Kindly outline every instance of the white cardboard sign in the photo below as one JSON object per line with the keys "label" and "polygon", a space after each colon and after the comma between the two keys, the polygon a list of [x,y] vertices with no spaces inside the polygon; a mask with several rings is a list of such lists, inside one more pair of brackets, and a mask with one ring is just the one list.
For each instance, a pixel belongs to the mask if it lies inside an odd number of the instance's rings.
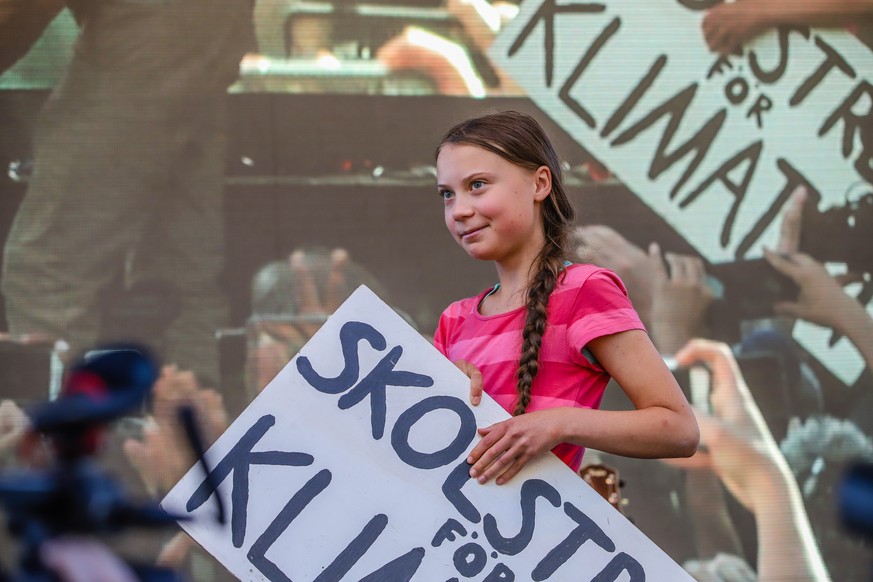
{"label": "white cardboard sign", "polygon": [[[863,146],[858,123],[873,110],[873,61],[870,50],[848,32],[787,27],[768,33],[745,47],[742,56],[719,57],[707,49],[700,26],[704,13],[721,0],[612,0],[568,2],[553,0],[524,0],[519,13],[498,36],[489,55],[524,89],[535,103],[590,152],[603,162],[639,197],[712,263],[759,257],[763,246],[776,247],[781,210],[796,186],[804,184],[814,196],[821,196],[820,209],[845,205],[847,199],[867,191],[873,181],[873,152]],[[795,338],[846,383],[853,383],[864,369],[863,360],[846,339],[831,346],[829,331],[803,324],[795,330]],[[818,236],[833,236],[837,233],[812,233]]]}
{"label": "white cardboard sign", "polygon": [[182,524],[187,532],[241,580],[401,582],[486,581],[678,581],[692,578],[556,457],[548,454],[531,463],[507,485],[479,484],[468,478],[467,455],[479,439],[475,429],[509,417],[490,397],[474,408],[468,404],[469,379],[366,287],[360,287],[213,445],[207,456],[230,518],[224,527],[215,520],[214,494],[198,467],[193,468],[163,500],[164,509],[194,518]]}

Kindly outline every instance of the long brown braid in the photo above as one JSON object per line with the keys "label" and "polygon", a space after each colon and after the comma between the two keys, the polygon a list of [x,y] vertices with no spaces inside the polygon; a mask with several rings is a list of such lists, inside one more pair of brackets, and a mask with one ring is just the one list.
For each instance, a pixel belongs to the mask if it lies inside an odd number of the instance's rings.
{"label": "long brown braid", "polygon": [[478,146],[495,154],[514,164],[532,170],[545,166],[550,169],[553,189],[541,206],[544,227],[545,243],[531,268],[531,275],[526,298],[526,318],[522,336],[522,344],[517,375],[517,400],[513,415],[519,415],[524,413],[530,401],[532,384],[539,367],[539,354],[547,323],[547,309],[550,296],[563,272],[564,259],[569,256],[569,239],[575,212],[565,192],[561,165],[553,146],[540,124],[528,114],[512,111],[503,111],[472,118],[453,127],[445,134],[436,153],[446,144],[464,144]]}

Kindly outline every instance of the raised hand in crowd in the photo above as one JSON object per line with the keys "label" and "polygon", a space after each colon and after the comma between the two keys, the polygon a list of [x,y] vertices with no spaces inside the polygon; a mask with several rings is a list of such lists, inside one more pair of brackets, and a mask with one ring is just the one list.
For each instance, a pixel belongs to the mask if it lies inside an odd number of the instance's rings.
{"label": "raised hand in crowd", "polygon": [[750,41],[772,28],[784,25],[790,25],[826,27],[838,27],[869,23],[873,17],[873,4],[854,0],[738,0],[734,2],[722,2],[711,8],[703,18],[702,27],[704,38],[709,48],[714,52],[725,54],[733,53],[741,49],[742,45]]}
{"label": "raised hand in crowd", "polygon": [[586,258],[595,264],[614,270],[625,283],[631,300],[648,329],[654,343],[662,353],[673,353],[690,339],[702,335],[707,311],[714,298],[714,293],[707,283],[703,261],[697,257],[668,253],[662,256],[659,245],[651,243],[647,252],[632,244],[614,230],[604,225],[582,226],[577,231],[577,237],[583,241]]}
{"label": "raised hand in crowd", "polygon": [[[130,463],[136,470],[148,493],[153,496],[161,496],[174,486],[178,481],[196,462],[179,419],[179,409],[183,406],[193,406],[196,419],[203,434],[204,446],[208,448],[228,426],[228,421],[221,397],[215,390],[199,387],[193,373],[179,370],[174,366],[165,366],[153,389],[153,414],[147,418],[142,440],[129,437],[123,444],[123,450]],[[164,545],[156,559],[159,565],[175,568],[181,568],[195,544],[187,534],[179,532]]]}
{"label": "raised hand in crowd", "polygon": [[206,448],[227,428],[228,423],[221,397],[215,390],[199,387],[193,373],[189,371],[180,371],[174,366],[165,366],[153,389],[153,412],[146,420],[142,439],[128,438],[123,444],[124,451],[131,464],[138,472],[148,492],[155,497],[166,493],[196,462],[179,419],[179,409],[184,406],[193,406],[202,434]]}
{"label": "raised hand in crowd", "polygon": [[789,277],[799,286],[800,292],[796,302],[778,302],[774,307],[778,314],[792,318],[802,319],[822,326],[829,327],[848,337],[861,353],[868,367],[873,368],[873,321],[863,305],[843,289],[844,285],[857,279],[853,274],[838,276],[831,276],[823,265],[808,255],[800,253],[785,256],[765,250],[765,256],[769,263],[780,272]]}
{"label": "raised hand in crowd", "polygon": [[[377,50],[377,58],[391,71],[414,72],[424,75],[432,80],[440,93],[448,95],[523,94],[522,90],[499,68],[494,67],[493,72],[497,79],[496,86],[485,87],[465,46],[458,42],[438,35],[419,27],[409,27]],[[486,0],[447,0],[445,8],[462,26],[464,35],[481,54],[485,54],[505,22],[517,14],[519,8],[511,3],[501,2],[490,3]]]}
{"label": "raised hand in crowd", "polygon": [[664,256],[670,272],[666,269],[658,244],[652,243],[649,249],[649,255],[655,275],[655,283],[652,301],[651,326],[650,332],[656,345],[662,353],[673,353],[694,337],[699,337],[703,335],[707,310],[714,299],[714,292],[706,280],[706,274],[703,261],[697,257],[668,253]]}
{"label": "raised hand in crowd", "polygon": [[706,340],[694,339],[677,353],[676,358],[681,365],[704,364],[711,370],[710,413],[696,409],[702,442],[706,447],[685,463],[687,467],[708,468],[715,472],[735,498],[754,514],[758,536],[757,579],[761,582],[788,580],[826,581],[830,579],[815,540],[797,483],[745,382],[729,346]]}
{"label": "raised hand in crowd", "polygon": [[780,232],[776,252],[783,254],[790,254],[799,252],[800,243],[802,231],[802,220],[804,208],[808,198],[808,192],[805,186],[797,186],[791,194],[782,212],[780,226]]}
{"label": "raised hand in crowd", "polygon": [[265,300],[260,303],[273,303],[268,306],[255,306],[255,312],[247,327],[248,341],[246,369],[246,384],[249,394],[255,395],[275,377],[349,295],[353,290],[352,286],[359,277],[353,276],[354,267],[346,249],[334,249],[328,253],[297,250],[290,255],[286,263],[278,263],[267,266],[273,276],[272,288],[259,290],[254,293],[266,298],[277,293],[287,295],[280,301]]}
{"label": "raised hand in crowd", "polygon": [[859,349],[868,367],[873,368],[873,320],[860,302],[845,291],[844,286],[858,280],[858,275],[850,273],[833,277],[822,264],[806,254],[798,252],[801,233],[803,208],[809,198],[806,189],[801,186],[794,191],[782,215],[779,240],[776,252],[764,249],[765,258],[775,269],[792,279],[799,286],[799,296],[795,302],[780,302],[774,306],[775,311],[782,316],[808,321],[815,324],[831,328],[846,336]]}
{"label": "raised hand in crowd", "polygon": [[462,46],[455,42],[418,27],[407,27],[402,33],[391,39],[379,48],[376,54],[377,59],[391,72],[414,73],[421,75],[431,80],[439,94],[458,96],[484,96],[485,90],[481,80],[476,73],[471,60]]}
{"label": "raised hand in crowd", "polygon": [[576,254],[580,259],[614,271],[624,283],[632,302],[642,321],[647,327],[651,325],[652,303],[656,279],[655,264],[647,253],[626,239],[614,229],[604,225],[587,225],[575,229]]}
{"label": "raised hand in crowd", "polygon": [[26,433],[30,424],[26,415],[14,401],[10,400],[3,400],[0,403],[0,458],[17,447]]}

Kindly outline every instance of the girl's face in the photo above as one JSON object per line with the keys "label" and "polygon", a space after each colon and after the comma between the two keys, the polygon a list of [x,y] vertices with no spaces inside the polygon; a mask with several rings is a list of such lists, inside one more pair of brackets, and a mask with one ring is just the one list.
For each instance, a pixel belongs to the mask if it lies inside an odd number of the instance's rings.
{"label": "girl's face", "polygon": [[493,153],[476,146],[457,144],[444,144],[437,159],[438,191],[444,202],[446,224],[453,237],[470,256],[478,259],[505,262],[521,259],[530,259],[538,253],[544,244],[541,204],[551,191],[551,175],[549,169],[543,166],[533,171],[518,166]]}

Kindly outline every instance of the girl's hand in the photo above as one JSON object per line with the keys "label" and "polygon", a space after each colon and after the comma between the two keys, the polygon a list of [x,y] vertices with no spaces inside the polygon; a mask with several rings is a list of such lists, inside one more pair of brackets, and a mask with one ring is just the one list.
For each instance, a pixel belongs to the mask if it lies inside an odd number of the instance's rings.
{"label": "girl's hand", "polygon": [[507,482],[514,476],[533,458],[553,448],[563,440],[560,429],[563,424],[563,409],[555,408],[519,415],[484,428],[480,428],[478,432],[483,438],[470,453],[467,462],[472,465],[470,476],[482,484],[495,477],[498,486]]}
{"label": "girl's hand", "polygon": [[464,360],[459,360],[454,363],[460,370],[470,378],[470,401],[473,406],[477,406],[480,402],[483,389],[483,381],[481,372],[472,364]]}

